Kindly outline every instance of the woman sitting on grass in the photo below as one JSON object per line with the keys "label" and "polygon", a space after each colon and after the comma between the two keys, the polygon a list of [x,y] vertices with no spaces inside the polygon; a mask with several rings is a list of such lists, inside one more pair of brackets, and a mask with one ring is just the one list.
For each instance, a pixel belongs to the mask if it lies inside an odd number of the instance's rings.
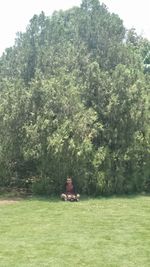
{"label": "woman sitting on grass", "polygon": [[67,201],[79,201],[80,195],[76,193],[76,189],[74,185],[71,177],[67,177],[66,183],[65,184],[65,188],[64,192],[61,196],[62,200]]}

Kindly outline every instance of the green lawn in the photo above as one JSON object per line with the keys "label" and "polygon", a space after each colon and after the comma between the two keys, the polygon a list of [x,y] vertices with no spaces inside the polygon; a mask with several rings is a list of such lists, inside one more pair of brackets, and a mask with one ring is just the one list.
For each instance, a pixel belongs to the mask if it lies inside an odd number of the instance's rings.
{"label": "green lawn", "polygon": [[136,196],[128,198],[115,198],[87,199],[77,203],[68,203],[55,200],[43,199],[36,198],[21,200],[20,202],[10,205],[0,205],[0,267],[37,267],[41,266],[56,267],[74,267],[78,266],[95,267],[129,267],[133,266],[140,267],[150,266],[150,197],[146,196]]}

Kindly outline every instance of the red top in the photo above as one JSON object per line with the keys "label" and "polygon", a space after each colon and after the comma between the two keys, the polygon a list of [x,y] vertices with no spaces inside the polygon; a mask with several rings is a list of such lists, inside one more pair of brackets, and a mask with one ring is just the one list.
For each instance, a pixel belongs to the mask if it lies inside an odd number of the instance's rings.
{"label": "red top", "polygon": [[72,184],[67,184],[66,187],[66,193],[69,194],[74,194],[74,188]]}

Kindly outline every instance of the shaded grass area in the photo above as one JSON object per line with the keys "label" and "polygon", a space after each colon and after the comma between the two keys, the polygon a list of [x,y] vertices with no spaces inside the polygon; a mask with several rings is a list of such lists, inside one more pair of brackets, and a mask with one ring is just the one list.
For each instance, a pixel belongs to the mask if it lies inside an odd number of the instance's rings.
{"label": "shaded grass area", "polygon": [[56,199],[36,198],[25,199],[12,205],[4,205],[0,206],[0,267],[23,267],[40,266],[65,267],[69,266],[106,267],[128,267],[135,266],[141,267],[150,266],[150,196],[136,196],[128,198],[115,198],[87,199],[78,203],[62,202]]}

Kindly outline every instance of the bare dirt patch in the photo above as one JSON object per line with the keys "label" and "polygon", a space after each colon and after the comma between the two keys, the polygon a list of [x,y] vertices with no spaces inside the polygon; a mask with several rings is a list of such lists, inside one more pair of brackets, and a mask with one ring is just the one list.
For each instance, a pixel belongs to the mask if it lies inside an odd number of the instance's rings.
{"label": "bare dirt patch", "polygon": [[18,203],[21,199],[22,198],[17,198],[15,199],[0,199],[0,205],[9,205]]}

